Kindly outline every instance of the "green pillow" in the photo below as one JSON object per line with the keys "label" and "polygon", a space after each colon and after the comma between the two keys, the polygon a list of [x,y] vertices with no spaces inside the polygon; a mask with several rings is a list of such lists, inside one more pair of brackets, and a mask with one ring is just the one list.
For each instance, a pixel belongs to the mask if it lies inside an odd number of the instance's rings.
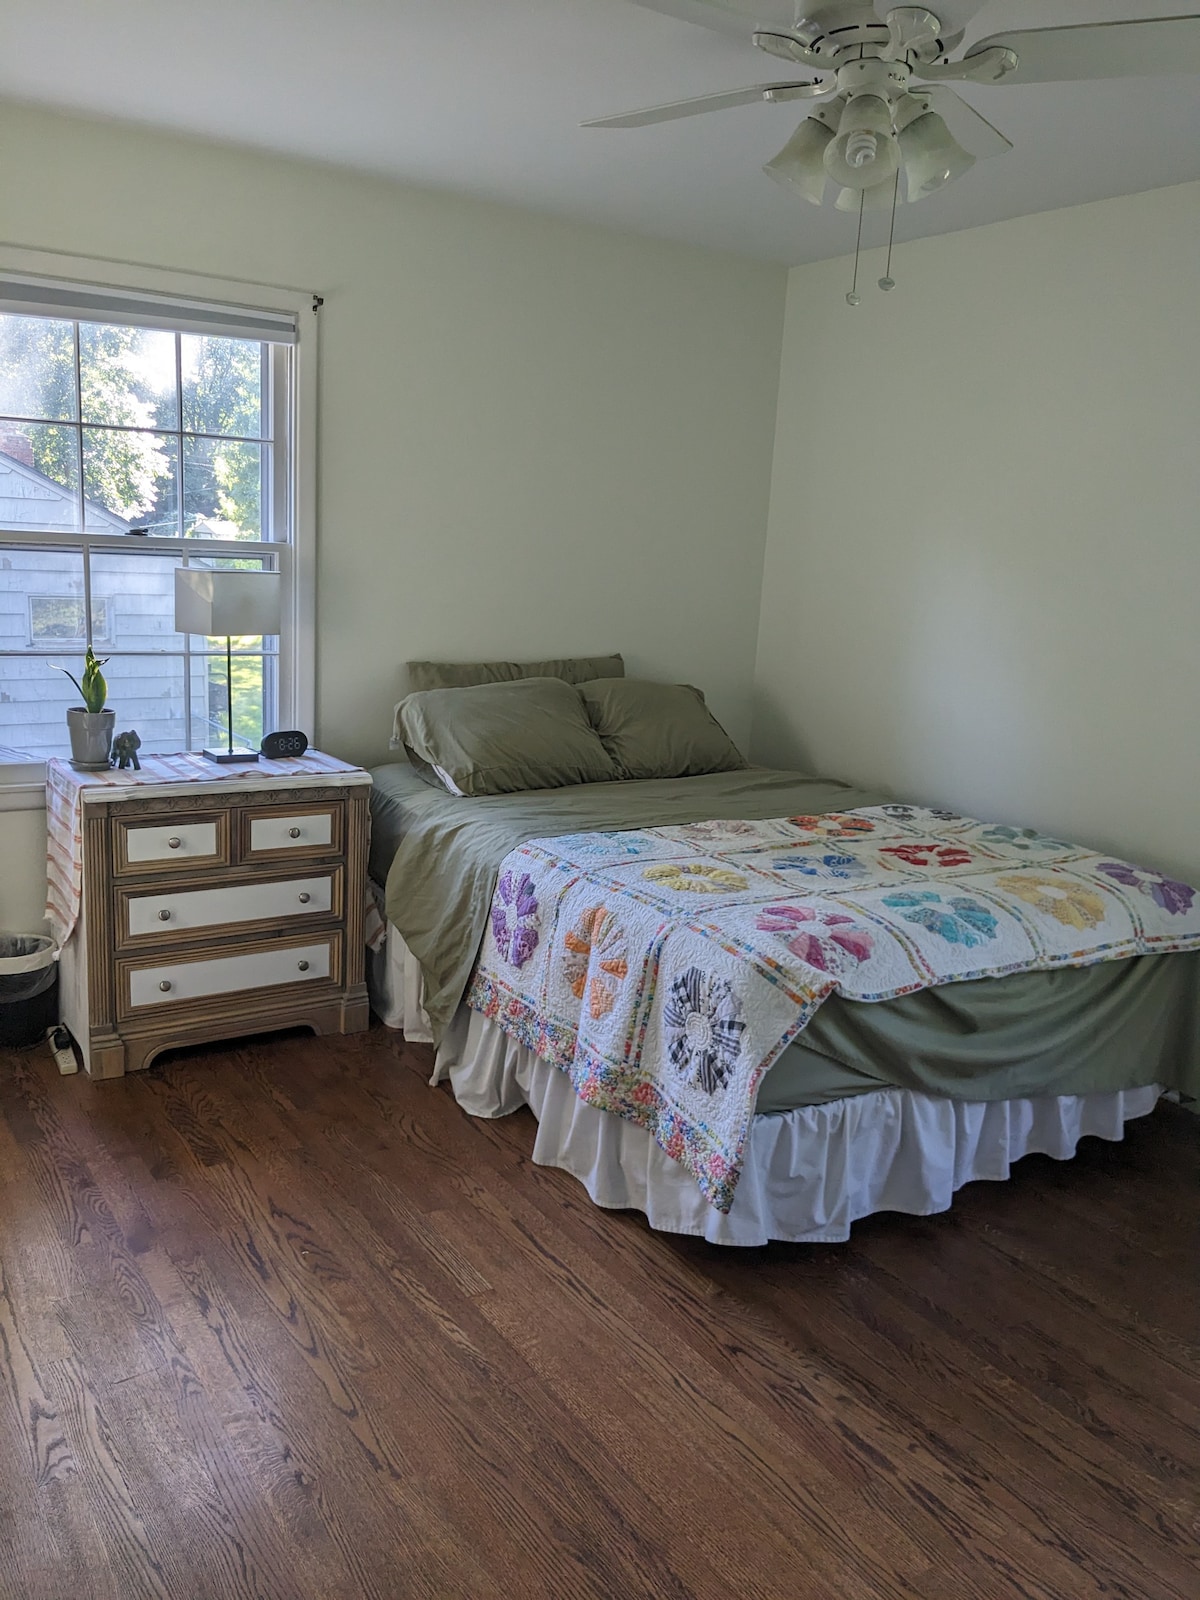
{"label": "green pillow", "polygon": [[666,684],[624,677],[598,679],[578,686],[591,723],[622,778],[641,779],[681,777],[746,768],[747,763],[706,706],[701,691],[689,685]]}
{"label": "green pillow", "polygon": [[603,677],[620,677],[624,675],[624,663],[620,654],[606,656],[521,663],[504,661],[471,663],[412,661],[405,663],[411,691],[481,685],[486,683],[534,678],[555,678],[572,684]]}
{"label": "green pillow", "polygon": [[555,678],[533,678],[462,688],[432,689],[411,694],[397,706],[393,746],[404,745],[415,765],[426,762],[449,791],[472,797],[612,780],[619,774],[590,724],[577,689]]}

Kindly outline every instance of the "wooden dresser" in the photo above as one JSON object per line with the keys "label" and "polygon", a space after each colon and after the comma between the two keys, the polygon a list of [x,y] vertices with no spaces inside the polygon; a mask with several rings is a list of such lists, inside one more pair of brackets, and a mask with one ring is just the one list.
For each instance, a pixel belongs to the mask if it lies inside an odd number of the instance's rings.
{"label": "wooden dresser", "polygon": [[315,752],[306,757],[222,770],[198,756],[148,758],[137,775],[77,773],[64,762],[51,762],[48,781],[52,926],[61,939],[61,1011],[92,1077],[108,1078],[147,1067],[163,1049],[293,1026],[307,1026],[319,1033],[347,1033],[366,1028],[369,1012],[363,977],[369,774]]}

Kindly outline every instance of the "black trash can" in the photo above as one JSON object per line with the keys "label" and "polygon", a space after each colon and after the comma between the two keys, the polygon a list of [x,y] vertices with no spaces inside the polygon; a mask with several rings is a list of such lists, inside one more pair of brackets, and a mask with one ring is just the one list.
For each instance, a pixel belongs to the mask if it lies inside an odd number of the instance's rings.
{"label": "black trash can", "polygon": [[0,1046],[23,1047],[38,1043],[57,1022],[58,1006],[58,977],[57,954],[53,940],[43,935],[0,934]]}

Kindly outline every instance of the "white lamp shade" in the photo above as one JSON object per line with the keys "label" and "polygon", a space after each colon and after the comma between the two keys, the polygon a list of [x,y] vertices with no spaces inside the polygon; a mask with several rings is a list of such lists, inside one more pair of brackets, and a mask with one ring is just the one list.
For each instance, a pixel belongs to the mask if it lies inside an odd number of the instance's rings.
{"label": "white lamp shade", "polygon": [[216,571],[196,568],[177,568],[175,574],[174,624],[177,632],[212,637],[278,635],[281,624],[280,577],[278,573],[241,570]]}
{"label": "white lamp shade", "polygon": [[826,172],[831,179],[842,187],[861,190],[871,188],[893,176],[900,163],[900,149],[894,133],[890,106],[877,95],[861,94],[848,101],[843,111],[837,135],[825,149],[823,160]]}
{"label": "white lamp shade", "polygon": [[811,117],[805,120],[785,146],[763,169],[772,178],[793,188],[812,204],[821,205],[827,181],[822,158],[826,147],[833,136],[832,129]]}
{"label": "white lamp shade", "polygon": [[926,112],[907,125],[900,134],[899,141],[907,183],[908,198],[911,203],[930,194],[967,171],[975,164],[975,158],[959,145],[940,116],[933,112]]}

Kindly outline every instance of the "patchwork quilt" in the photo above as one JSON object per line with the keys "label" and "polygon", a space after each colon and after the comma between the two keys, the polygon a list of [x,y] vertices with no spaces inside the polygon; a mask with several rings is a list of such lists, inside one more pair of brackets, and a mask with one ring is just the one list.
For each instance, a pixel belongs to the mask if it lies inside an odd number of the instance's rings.
{"label": "patchwork quilt", "polygon": [[721,1212],[732,1206],[760,1079],[832,992],[868,1003],[951,982],[1200,947],[1200,893],[1184,883],[1028,829],[990,824],[941,810],[888,804],[844,812],[760,821],[714,821],[625,832],[591,832],[530,841],[505,857],[468,1003],[538,1055],[567,1072],[581,1100],[641,1125],[694,1177],[707,1200]]}

